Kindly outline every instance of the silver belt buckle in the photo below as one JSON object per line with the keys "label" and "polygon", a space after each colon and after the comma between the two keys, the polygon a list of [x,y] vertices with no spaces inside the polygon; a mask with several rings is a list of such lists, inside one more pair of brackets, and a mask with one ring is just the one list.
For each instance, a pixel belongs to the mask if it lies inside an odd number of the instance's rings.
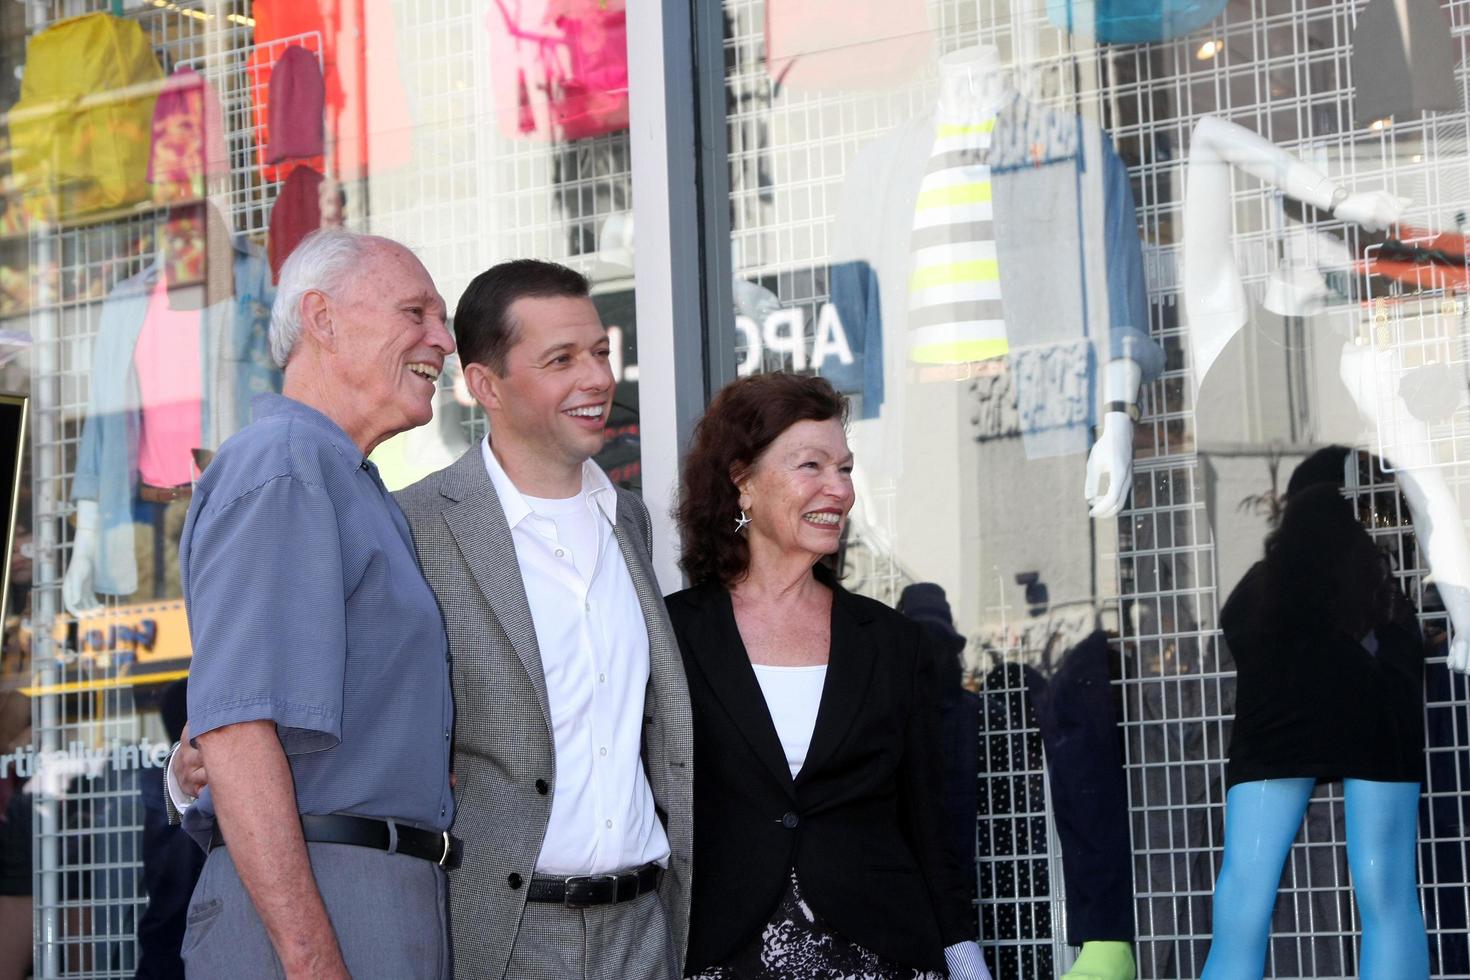
{"label": "silver belt buckle", "polygon": [[564,890],[563,905],[570,909],[582,909],[590,907],[594,904],[614,904],[612,903],[596,903],[573,900],[572,893],[574,882],[583,883],[590,885],[595,882],[608,881],[612,882],[614,890],[614,903],[616,899],[616,890],[618,875],[610,873],[597,874],[567,877],[564,883]]}
{"label": "silver belt buckle", "polygon": [[437,863],[443,869],[451,851],[451,838],[449,832],[446,830],[441,832],[443,847],[441,857]]}

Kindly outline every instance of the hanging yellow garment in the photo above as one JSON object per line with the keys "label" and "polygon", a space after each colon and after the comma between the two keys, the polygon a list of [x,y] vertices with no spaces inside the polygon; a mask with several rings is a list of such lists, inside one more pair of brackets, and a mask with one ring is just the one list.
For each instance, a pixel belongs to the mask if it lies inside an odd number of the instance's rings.
{"label": "hanging yellow garment", "polygon": [[104,13],[93,13],[57,22],[29,39],[19,101],[9,114],[14,176],[25,196],[27,213],[40,220],[65,220],[92,212],[134,204],[148,197],[147,169],[151,136],[151,118],[164,73],[141,26]]}

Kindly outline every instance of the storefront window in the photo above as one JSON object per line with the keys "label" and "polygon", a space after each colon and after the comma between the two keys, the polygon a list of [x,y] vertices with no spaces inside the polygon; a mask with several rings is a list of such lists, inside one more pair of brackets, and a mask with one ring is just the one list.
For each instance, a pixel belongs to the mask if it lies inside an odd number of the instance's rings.
{"label": "storefront window", "polygon": [[[1448,641],[1470,625],[1470,558],[1461,503],[1467,424],[1464,321],[1467,119],[1461,9],[1433,2],[1175,0],[1163,3],[725,0],[723,16],[736,373],[783,370],[821,374],[849,396],[857,498],[839,560],[846,586],[901,607],[920,582],[942,586],[981,716],[973,863],[980,937],[998,977],[1057,976],[1094,941],[1134,940],[1139,976],[1199,976],[1210,948],[1212,895],[1223,862],[1237,860],[1223,820],[1228,789],[1286,776],[1323,779],[1315,796],[1269,810],[1289,840],[1306,812],[1306,842],[1249,897],[1273,922],[1267,976],[1369,974],[1357,936],[1383,926],[1351,914],[1348,849],[1364,840],[1339,779],[1426,781],[1431,801],[1462,789],[1455,719],[1465,709]],[[1398,894],[1399,909],[1423,903],[1434,975],[1467,972],[1459,804],[1419,809],[1420,891]],[[1411,799],[1398,842],[1413,847]]]}
{"label": "storefront window", "polygon": [[[164,828],[159,764],[183,719],[182,686],[192,656],[179,579],[178,543],[193,484],[221,443],[249,422],[251,397],[282,386],[266,337],[277,275],[286,256],[311,230],[336,224],[401,240],[421,257],[452,310],[469,279],[501,260],[531,256],[563,262],[584,273],[613,339],[618,388],[602,465],[616,484],[637,489],[641,481],[625,13],[622,1],[518,0],[503,3],[305,0],[122,0],[110,3],[53,1],[0,7],[6,69],[0,91],[7,122],[0,219],[0,416],[6,392],[29,396],[32,420],[6,623],[0,734],[0,973],[28,962],[34,923],[35,976],[130,977],[170,939],[145,918],[155,886],[188,894],[189,883],[152,877],[160,846],[198,850]],[[404,487],[455,461],[485,434],[486,425],[453,362],[440,378],[433,422],[379,446],[372,457],[390,490]]]}

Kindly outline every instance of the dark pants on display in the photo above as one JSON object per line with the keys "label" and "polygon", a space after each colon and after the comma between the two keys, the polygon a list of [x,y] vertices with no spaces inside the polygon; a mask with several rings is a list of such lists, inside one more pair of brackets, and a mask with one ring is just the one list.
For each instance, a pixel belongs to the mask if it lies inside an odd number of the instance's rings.
{"label": "dark pants on display", "polygon": [[1063,853],[1069,944],[1100,940],[1133,941],[1135,924],[1127,786],[1114,692],[1108,665],[1109,649],[1106,635],[1099,631],[1088,636],[1064,656],[1039,707],[1038,718],[1045,746],[1055,822]]}

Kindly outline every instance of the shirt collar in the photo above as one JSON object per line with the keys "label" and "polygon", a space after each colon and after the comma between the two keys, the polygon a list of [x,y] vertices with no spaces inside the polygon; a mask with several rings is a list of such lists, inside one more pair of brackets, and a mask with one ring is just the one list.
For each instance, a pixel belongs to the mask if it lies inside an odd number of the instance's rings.
{"label": "shirt collar", "polygon": [[[491,483],[496,493],[509,526],[513,528],[521,521],[533,513],[524,496],[511,480],[490,448],[490,438],[488,434],[481,442],[482,457]],[[595,503],[611,524],[616,524],[616,490],[610,480],[596,463],[589,459],[582,463],[582,491]]]}
{"label": "shirt collar", "polygon": [[253,420],[258,421],[268,417],[286,416],[304,423],[325,433],[335,448],[356,467],[368,462],[360,449],[338,424],[319,411],[290,397],[273,393],[264,393],[255,395],[251,402]]}

